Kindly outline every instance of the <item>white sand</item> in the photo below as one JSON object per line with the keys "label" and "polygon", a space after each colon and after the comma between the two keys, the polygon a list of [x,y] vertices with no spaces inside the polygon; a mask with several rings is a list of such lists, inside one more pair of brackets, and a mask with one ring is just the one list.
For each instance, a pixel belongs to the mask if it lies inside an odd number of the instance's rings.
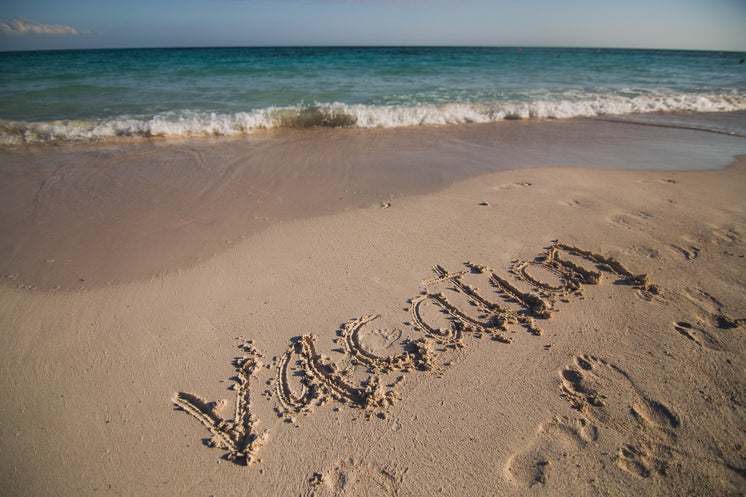
{"label": "white sand", "polygon": [[[279,223],[190,268],[150,280],[79,291],[46,292],[15,288],[10,280],[0,287],[0,439],[2,446],[0,485],[7,495],[734,495],[746,489],[746,361],[745,308],[746,162],[725,170],[704,172],[656,172],[545,168],[496,172],[461,182],[435,194],[397,198],[390,205]],[[516,261],[533,261],[556,240],[617,260],[634,274],[646,273],[660,291],[651,293],[624,283],[625,278],[565,251],[559,254],[603,275],[598,285],[582,284],[580,294],[545,291],[544,300],[554,307],[551,319],[535,319],[540,336],[519,324],[473,326],[451,347],[430,339],[430,371],[405,363],[387,373],[354,361],[339,334],[345,324],[368,315],[380,316],[356,329],[357,344],[377,357],[401,353],[401,340],[422,338],[427,332],[414,329],[411,298],[442,292],[453,306],[477,321],[500,313],[472,306],[456,283],[472,284],[484,298],[520,312],[523,306],[504,302],[488,278],[492,272],[524,290],[539,291],[510,272]],[[228,400],[221,417],[234,418],[236,357],[253,357],[263,364],[249,381],[246,422],[267,440],[251,454],[260,459],[246,466],[225,460],[232,447],[209,447],[202,442],[213,436],[199,420],[173,404],[178,391],[209,401]],[[322,392],[312,398],[307,412],[285,412],[278,390],[278,368],[294,340],[315,333],[317,354],[330,358],[351,390],[339,390],[347,402],[336,401],[331,373],[317,377],[292,354],[285,383],[301,408],[301,373]],[[391,405],[363,406],[359,395],[369,377],[381,379],[382,392],[392,391]],[[458,281],[424,284],[437,264],[451,272],[464,271],[468,261],[490,267],[488,273],[465,273]],[[426,325],[446,331],[451,325],[430,296],[418,309]],[[559,285],[557,274],[529,264],[527,272],[547,284]],[[231,421],[215,432],[242,437]],[[238,347],[250,339],[253,355]]]}

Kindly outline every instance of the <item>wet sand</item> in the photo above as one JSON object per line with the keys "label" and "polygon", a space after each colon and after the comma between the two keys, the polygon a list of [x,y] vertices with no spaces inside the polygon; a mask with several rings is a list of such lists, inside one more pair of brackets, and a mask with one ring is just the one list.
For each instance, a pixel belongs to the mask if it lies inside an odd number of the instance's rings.
{"label": "wet sand", "polygon": [[438,191],[451,183],[493,171],[527,167],[564,166],[626,169],[679,169],[724,168],[736,153],[746,153],[744,138],[692,130],[583,119],[556,121],[532,121],[456,126],[378,130],[310,130],[257,133],[241,138],[232,138],[28,148],[0,151],[0,273],[16,285],[45,290],[91,288],[154,278],[190,267],[279,222],[325,215],[362,207],[385,204],[402,197]]}
{"label": "wet sand", "polygon": [[[746,162],[732,161],[745,139],[697,131],[579,120],[392,132],[315,132],[234,140],[139,144],[123,155],[121,146],[4,152],[5,177],[17,182],[15,204],[3,196],[3,210],[18,216],[16,225],[3,220],[3,233],[19,233],[16,249],[4,248],[3,271],[19,275],[0,286],[0,437],[3,449],[0,484],[13,495],[435,495],[738,495],[745,487],[746,277]],[[44,244],[73,255],[82,246],[87,256],[74,263],[86,289],[75,289],[74,272],[46,272],[64,258],[53,253],[22,270],[27,251]],[[19,210],[36,190],[37,217],[29,228]],[[21,168],[30,155],[49,158],[34,176]],[[89,154],[109,165],[105,174],[74,158]],[[38,242],[40,227],[57,228],[58,241]],[[129,234],[109,242],[112,218]],[[122,245],[122,261],[99,255]],[[256,212],[270,218],[264,225],[247,222]],[[210,222],[180,227],[177,220],[204,219]],[[107,192],[85,187],[112,182]],[[174,175],[186,161],[190,174]]]}

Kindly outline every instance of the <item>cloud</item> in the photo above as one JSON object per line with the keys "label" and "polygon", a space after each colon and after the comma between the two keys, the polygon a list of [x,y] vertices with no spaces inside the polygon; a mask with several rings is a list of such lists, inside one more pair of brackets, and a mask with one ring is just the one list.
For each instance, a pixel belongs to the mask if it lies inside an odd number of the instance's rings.
{"label": "cloud", "polygon": [[79,35],[92,34],[92,31],[82,30],[78,30],[72,27],[63,25],[54,25],[44,24],[28,19],[16,17],[9,23],[0,23],[0,33],[8,35],[40,34],[51,35]]}

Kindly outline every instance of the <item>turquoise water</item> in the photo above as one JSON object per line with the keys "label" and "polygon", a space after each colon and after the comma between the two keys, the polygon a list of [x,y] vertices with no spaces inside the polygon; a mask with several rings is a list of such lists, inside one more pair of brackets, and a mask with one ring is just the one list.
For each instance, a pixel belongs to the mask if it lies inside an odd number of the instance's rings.
{"label": "turquoise water", "polygon": [[24,52],[0,53],[0,143],[100,140],[118,136],[177,136],[242,134],[260,128],[322,126],[389,127],[538,118],[559,118],[667,111],[746,111],[746,66],[743,53],[635,50],[534,48],[197,48]]}

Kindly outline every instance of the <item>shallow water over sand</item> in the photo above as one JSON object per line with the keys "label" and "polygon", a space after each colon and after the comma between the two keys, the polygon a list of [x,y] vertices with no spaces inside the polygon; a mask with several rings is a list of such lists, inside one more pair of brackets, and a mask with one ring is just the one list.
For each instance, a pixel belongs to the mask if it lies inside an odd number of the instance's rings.
{"label": "shallow water over sand", "polygon": [[[387,207],[403,196],[432,193],[454,182],[496,170],[535,167],[591,167],[625,169],[686,170],[722,168],[731,163],[735,155],[746,154],[746,138],[680,127],[653,126],[588,119],[570,119],[373,130],[325,129],[269,131],[236,138],[112,143],[80,146],[14,148],[0,151],[0,270],[3,283],[41,289],[67,289],[88,288],[153,277],[190,266],[278,222],[329,214],[372,205]],[[688,120],[694,124],[728,119],[727,127],[746,122],[746,113],[727,113]]]}

